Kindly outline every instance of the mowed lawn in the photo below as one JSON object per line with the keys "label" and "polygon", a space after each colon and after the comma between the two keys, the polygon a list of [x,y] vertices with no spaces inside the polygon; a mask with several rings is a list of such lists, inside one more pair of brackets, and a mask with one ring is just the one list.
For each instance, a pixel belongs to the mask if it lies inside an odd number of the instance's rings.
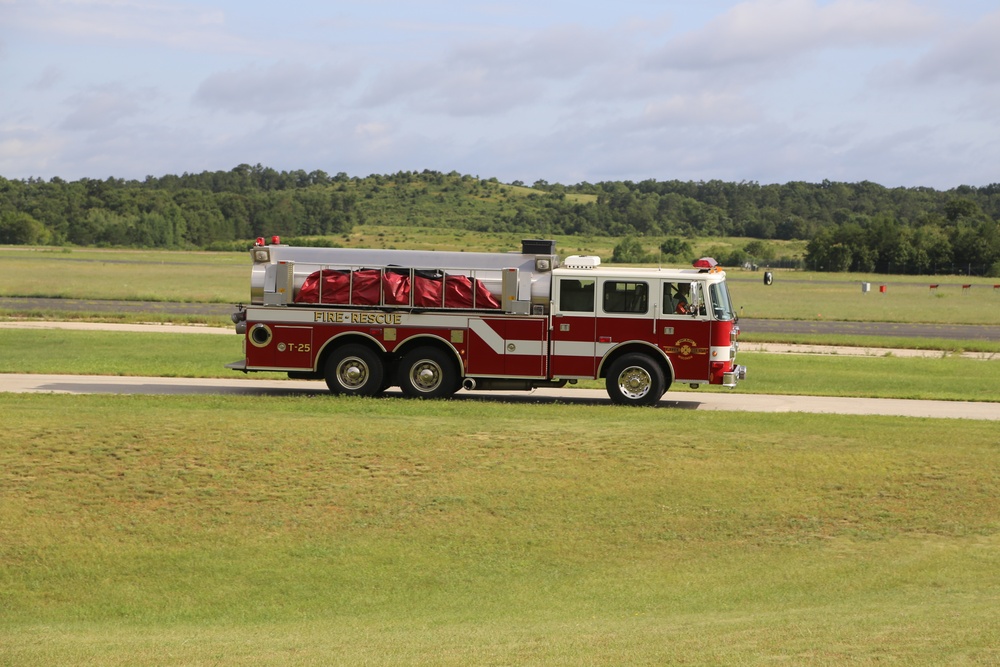
{"label": "mowed lawn", "polygon": [[993,422],[792,414],[706,413],[614,407],[328,398],[0,395],[5,430],[0,453],[0,664],[7,665],[875,665],[988,665],[1000,662],[1000,440]]}

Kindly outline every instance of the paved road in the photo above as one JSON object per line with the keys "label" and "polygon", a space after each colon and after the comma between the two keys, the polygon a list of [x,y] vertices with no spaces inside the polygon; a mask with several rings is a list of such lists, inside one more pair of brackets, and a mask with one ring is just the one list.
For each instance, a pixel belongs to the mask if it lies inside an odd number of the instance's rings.
{"label": "paved road", "polygon": [[[668,392],[657,406],[661,409],[745,411],[750,412],[788,413],[792,412],[944,418],[955,418],[1000,421],[1000,403],[987,403],[911,400],[741,394],[738,389],[732,392]],[[232,394],[258,396],[302,396],[328,393],[324,383],[317,381],[230,379],[204,379],[102,376],[0,374],[0,391],[19,393],[112,394],[161,394],[175,395]],[[532,392],[459,392],[453,400],[473,400],[530,403],[610,404],[604,390],[567,389],[539,389]],[[399,396],[398,392],[389,391],[388,396]]]}

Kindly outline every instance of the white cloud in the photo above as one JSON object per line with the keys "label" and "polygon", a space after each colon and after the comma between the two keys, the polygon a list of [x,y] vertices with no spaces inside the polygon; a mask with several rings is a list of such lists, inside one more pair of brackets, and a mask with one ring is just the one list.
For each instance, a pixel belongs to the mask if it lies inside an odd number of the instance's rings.
{"label": "white cloud", "polygon": [[59,126],[64,130],[97,130],[115,125],[121,120],[141,114],[145,108],[143,102],[149,102],[156,98],[155,92],[148,88],[128,88],[117,85],[106,85],[91,88],[85,91],[75,94],[65,101],[72,110]]}
{"label": "white cloud", "polygon": [[726,126],[741,125],[762,120],[761,114],[753,101],[734,93],[722,91],[718,92],[684,93],[677,94],[651,102],[644,108],[640,122],[641,126],[652,127],[660,126],[721,125]]}
{"label": "white cloud", "polygon": [[112,41],[146,45],[154,44],[193,52],[252,52],[256,50],[252,42],[231,33],[226,26],[225,13],[216,9],[205,9],[198,5],[165,1],[157,2],[146,2],[126,0],[36,0],[32,2],[14,2],[7,18],[9,26],[21,31],[94,42]]}
{"label": "white cloud", "polygon": [[460,45],[449,59],[453,64],[468,61],[484,66],[508,76],[521,76],[551,79],[560,79],[576,76],[595,64],[612,55],[611,45],[603,34],[574,25],[562,25],[528,33],[518,39],[491,40]]}
{"label": "white cloud", "polygon": [[563,90],[576,79],[611,56],[611,47],[602,35],[577,26],[569,25],[522,34],[517,38],[499,38],[458,44],[437,59],[401,63],[393,62],[384,63],[360,99],[361,106],[372,107],[394,104],[404,104],[423,113],[442,113],[454,116],[496,116],[518,108],[552,101],[556,90]]}
{"label": "white cloud", "polygon": [[66,142],[62,139],[33,125],[21,124],[5,124],[0,127],[0,175],[16,174],[35,175],[50,173],[62,167],[59,158]]}
{"label": "white cloud", "polygon": [[48,64],[35,80],[28,84],[28,90],[41,92],[50,90],[57,86],[65,77],[64,73],[60,68]]}
{"label": "white cloud", "polygon": [[360,98],[359,105],[366,108],[394,105],[401,105],[420,114],[444,114],[454,116],[486,116],[502,114],[520,106],[536,102],[543,91],[532,78],[512,76],[485,63],[468,60],[455,59],[451,62],[418,63],[395,66],[379,74]]}
{"label": "white cloud", "polygon": [[358,124],[354,127],[353,136],[365,153],[385,155],[391,149],[392,143],[391,129],[388,124],[380,122],[363,122]]}
{"label": "white cloud", "polygon": [[921,7],[908,0],[835,0],[829,3],[821,3],[816,0],[750,0],[739,4],[699,29],[672,40],[652,58],[653,65],[686,69],[704,69],[737,66],[787,63],[798,56],[823,49],[865,46],[876,47],[910,41],[928,34],[935,26],[934,17]]}
{"label": "white cloud", "polygon": [[970,25],[964,27],[950,34],[926,54],[914,68],[914,74],[917,79],[933,84],[942,81],[956,81],[990,85],[1000,84],[1000,12],[995,12]]}
{"label": "white cloud", "polygon": [[315,67],[284,61],[264,67],[251,65],[235,70],[216,73],[203,80],[195,92],[194,102],[212,109],[236,113],[254,112],[266,115],[292,113],[309,110],[318,105],[343,105],[336,96],[351,85],[357,76],[352,67],[346,65]]}

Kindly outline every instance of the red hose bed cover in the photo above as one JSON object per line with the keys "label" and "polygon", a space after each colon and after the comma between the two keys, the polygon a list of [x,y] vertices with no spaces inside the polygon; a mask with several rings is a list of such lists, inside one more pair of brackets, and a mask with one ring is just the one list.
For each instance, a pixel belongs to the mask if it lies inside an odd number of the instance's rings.
{"label": "red hose bed cover", "polygon": [[[379,294],[380,283],[385,305],[409,305],[412,290],[414,307],[467,309],[475,307],[481,309],[500,309],[500,304],[496,298],[481,282],[462,275],[452,275],[414,270],[411,284],[411,271],[404,269],[388,269],[384,273],[374,269],[364,269],[353,271],[324,269],[310,274],[306,279],[295,298],[295,303],[318,303],[338,305],[380,305]],[[473,305],[473,293],[475,289],[475,301]],[[445,296],[442,303],[442,289]]]}

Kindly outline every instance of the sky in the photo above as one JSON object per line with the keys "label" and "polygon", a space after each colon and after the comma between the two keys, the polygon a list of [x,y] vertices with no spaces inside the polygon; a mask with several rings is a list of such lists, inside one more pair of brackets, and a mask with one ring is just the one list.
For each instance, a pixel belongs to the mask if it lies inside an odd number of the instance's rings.
{"label": "sky", "polygon": [[231,169],[240,164],[361,176],[428,169],[512,181],[572,184],[616,180],[874,182],[890,187],[984,186],[1000,181],[1000,6],[998,0],[512,0],[508,1],[396,0],[271,0],[0,0],[0,176],[10,179],[142,178]]}

